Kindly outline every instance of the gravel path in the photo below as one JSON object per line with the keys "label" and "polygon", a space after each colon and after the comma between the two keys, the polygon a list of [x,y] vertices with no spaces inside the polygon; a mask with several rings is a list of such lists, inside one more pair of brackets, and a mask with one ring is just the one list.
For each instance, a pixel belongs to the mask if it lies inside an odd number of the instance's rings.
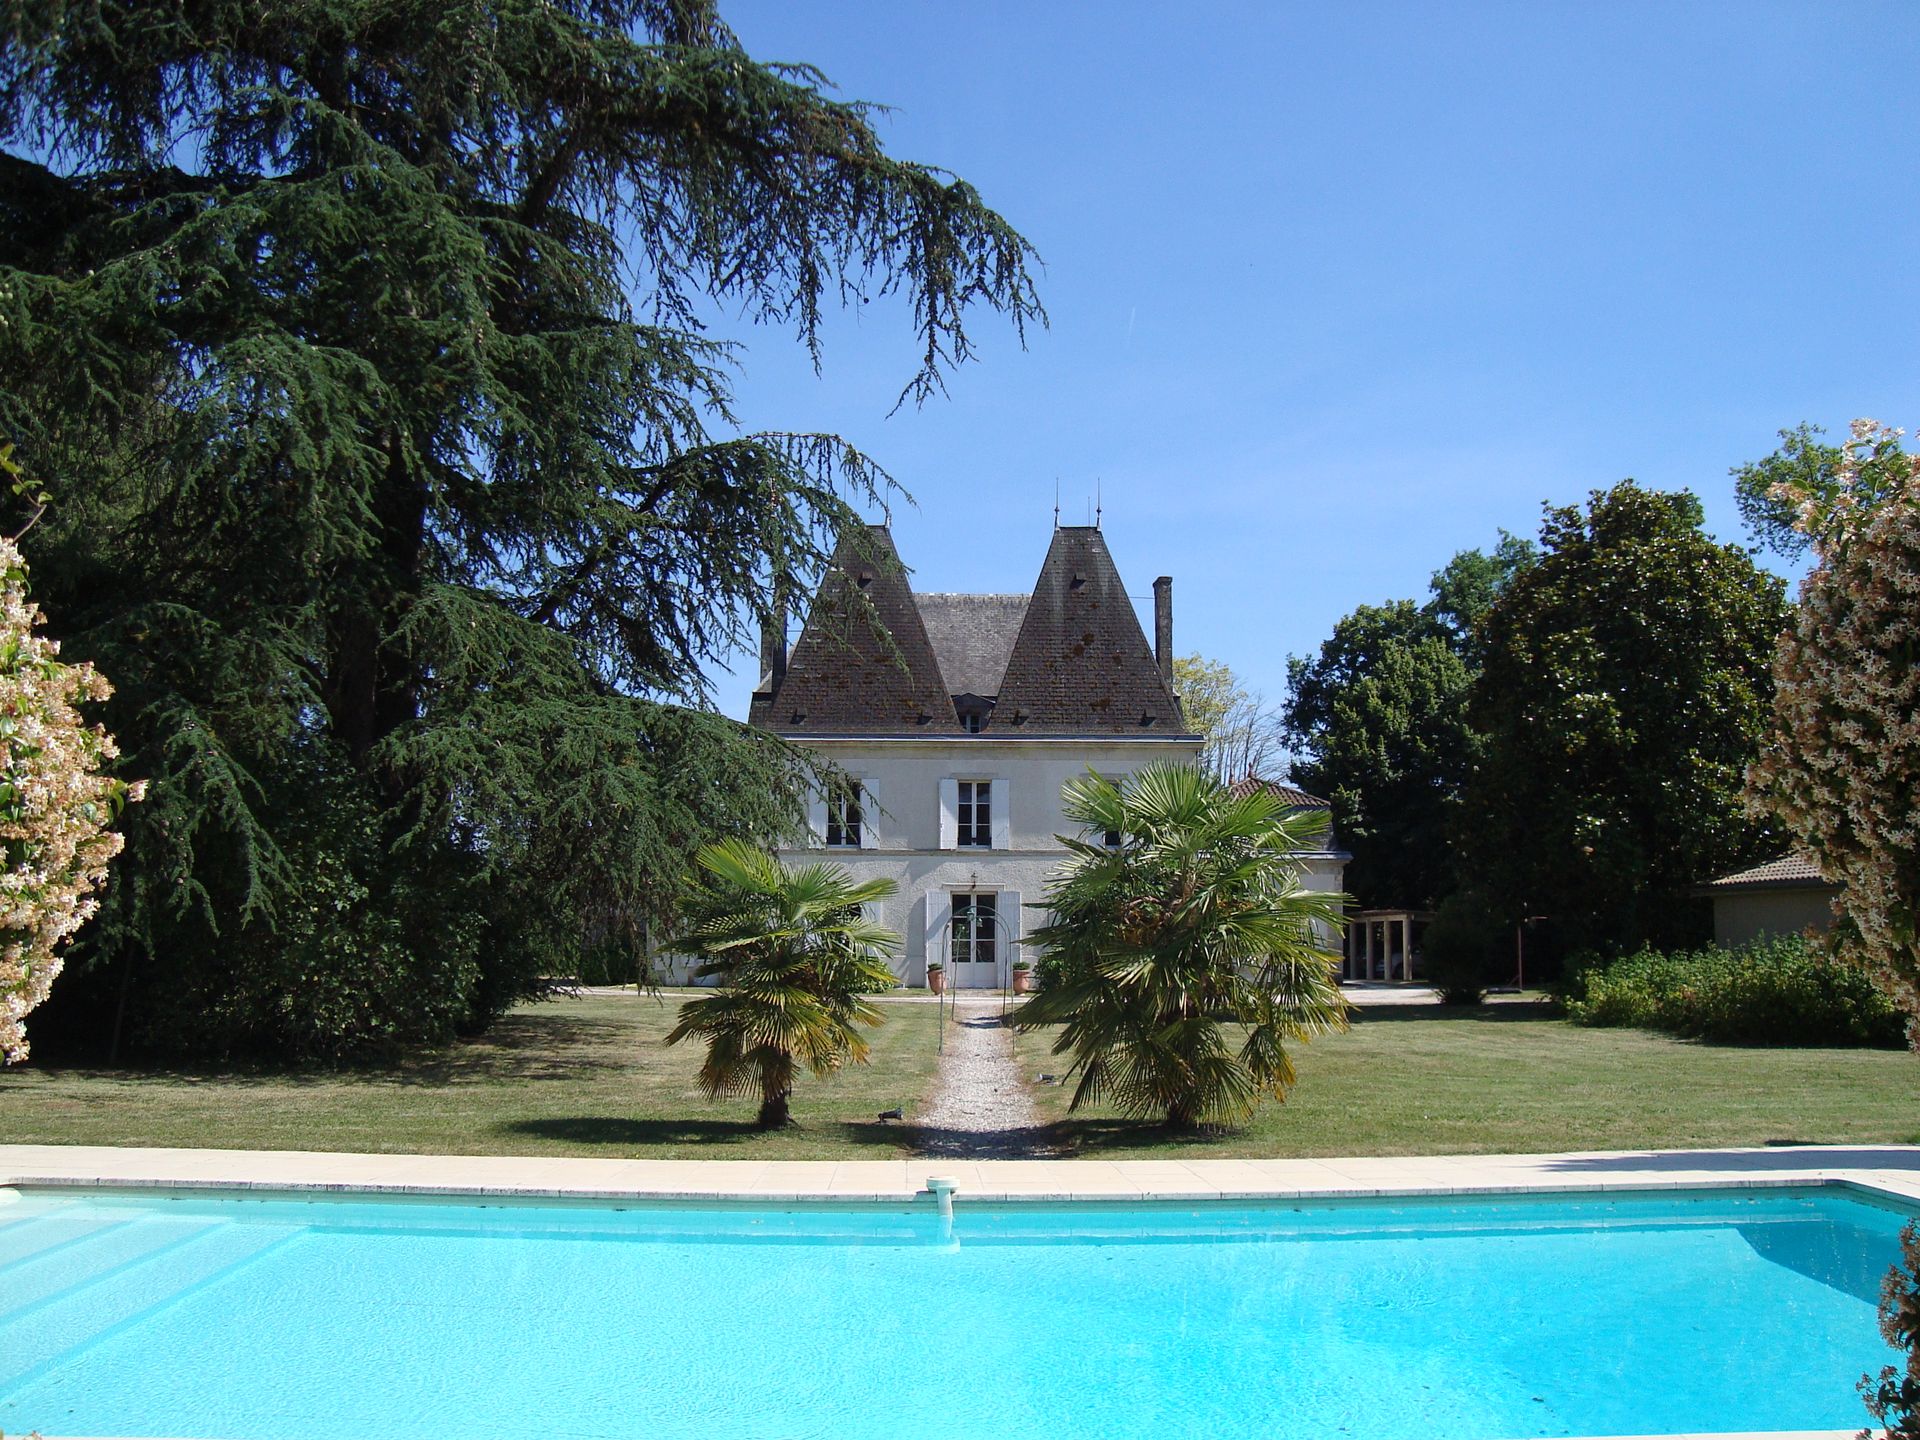
{"label": "gravel path", "polygon": [[1015,1059],[1010,1031],[1001,1023],[999,999],[989,1002],[960,1002],[957,1023],[950,1023],[933,1097],[927,1109],[916,1116],[921,1153],[959,1158],[1034,1158],[1052,1153]]}

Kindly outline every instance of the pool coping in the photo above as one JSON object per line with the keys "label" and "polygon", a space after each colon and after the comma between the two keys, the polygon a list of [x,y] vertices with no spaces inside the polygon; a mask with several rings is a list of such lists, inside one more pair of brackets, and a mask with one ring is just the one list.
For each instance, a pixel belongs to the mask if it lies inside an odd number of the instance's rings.
{"label": "pool coping", "polygon": [[[934,1158],[864,1161],[633,1160],[0,1144],[0,1188],[249,1191],[507,1201],[716,1202],[851,1205],[930,1203],[932,1179],[948,1182],[960,1204],[1039,1202],[1175,1203],[1599,1193],[1674,1190],[1842,1187],[1920,1208],[1920,1146],[1852,1145],[1501,1155],[1228,1159],[946,1161]],[[1842,1440],[1858,1430],[1729,1432],[1635,1440]]]}
{"label": "pool coping", "polygon": [[878,1161],[641,1160],[0,1144],[0,1187],[255,1190],[491,1198],[614,1200],[736,1200],[749,1202],[901,1204],[927,1200],[930,1180],[943,1180],[961,1203],[1256,1200],[1842,1186],[1920,1206],[1920,1146],[1850,1145],[1701,1150],[1568,1152],[1551,1154],[1264,1159],[1028,1160],[949,1161],[931,1158]]}

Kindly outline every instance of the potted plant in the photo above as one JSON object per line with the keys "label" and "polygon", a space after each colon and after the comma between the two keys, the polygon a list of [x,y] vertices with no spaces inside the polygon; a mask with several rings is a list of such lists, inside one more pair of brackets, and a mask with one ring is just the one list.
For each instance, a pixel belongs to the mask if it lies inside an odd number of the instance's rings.
{"label": "potted plant", "polygon": [[1027,960],[1021,960],[1014,963],[1011,970],[1013,994],[1028,994],[1032,989],[1032,966]]}
{"label": "potted plant", "polygon": [[938,960],[928,963],[927,970],[927,982],[929,990],[936,995],[944,994],[945,984],[944,964]]}

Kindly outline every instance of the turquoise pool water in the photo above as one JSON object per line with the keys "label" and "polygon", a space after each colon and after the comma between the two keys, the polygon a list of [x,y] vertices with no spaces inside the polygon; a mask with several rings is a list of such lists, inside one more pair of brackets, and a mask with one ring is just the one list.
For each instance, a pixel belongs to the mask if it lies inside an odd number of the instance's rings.
{"label": "turquoise pool water", "polygon": [[949,1240],[930,1207],[871,1210],[532,1206],[48,1192],[0,1193],[0,1431],[243,1440],[321,1437],[910,1437],[917,1439],[1234,1436],[1445,1440],[1856,1426],[1863,1418],[1854,1382],[1891,1358],[1875,1331],[1875,1298],[1906,1215],[1833,1191],[1741,1191],[1460,1202],[1260,1204],[1160,1208],[968,1206],[962,1197]]}

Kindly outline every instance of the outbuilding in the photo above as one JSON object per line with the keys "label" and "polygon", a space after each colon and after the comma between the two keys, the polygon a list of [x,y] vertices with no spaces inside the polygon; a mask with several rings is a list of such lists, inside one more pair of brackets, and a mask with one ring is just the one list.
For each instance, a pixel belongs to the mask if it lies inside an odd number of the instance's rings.
{"label": "outbuilding", "polygon": [[1785,936],[1812,930],[1823,932],[1832,924],[1832,902],[1840,887],[1826,880],[1810,857],[1791,855],[1711,880],[1696,893],[1712,901],[1715,942],[1726,947],[1747,943],[1764,935]]}

